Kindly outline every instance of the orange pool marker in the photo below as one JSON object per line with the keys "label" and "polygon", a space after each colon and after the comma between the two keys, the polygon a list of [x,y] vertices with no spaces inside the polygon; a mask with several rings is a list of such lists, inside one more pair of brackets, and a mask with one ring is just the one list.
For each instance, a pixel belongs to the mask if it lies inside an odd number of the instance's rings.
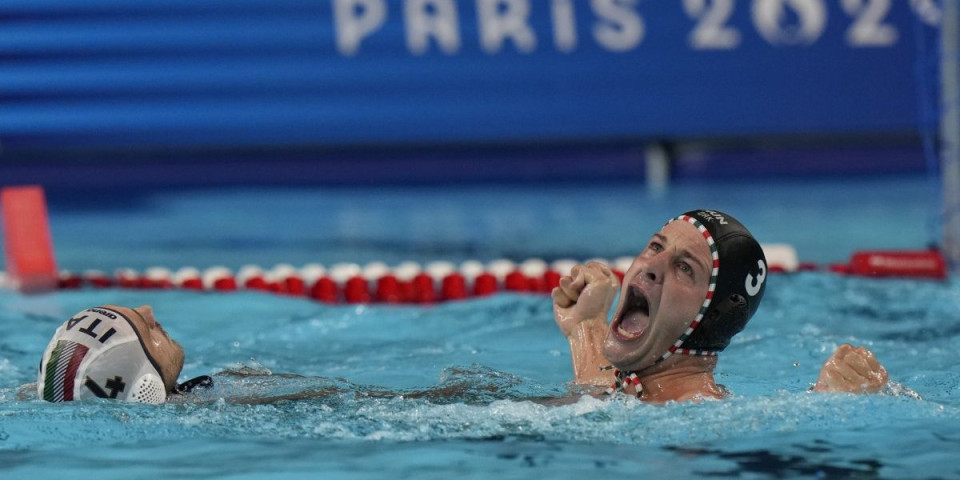
{"label": "orange pool marker", "polygon": [[54,256],[44,192],[40,186],[4,187],[0,193],[0,201],[2,205],[4,249],[7,273],[16,289],[24,293],[38,293],[56,289],[58,282],[58,274]]}

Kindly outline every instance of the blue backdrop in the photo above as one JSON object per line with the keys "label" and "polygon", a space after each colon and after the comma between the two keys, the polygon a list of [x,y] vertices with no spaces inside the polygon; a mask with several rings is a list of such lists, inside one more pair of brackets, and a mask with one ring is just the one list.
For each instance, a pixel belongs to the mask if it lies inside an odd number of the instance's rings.
{"label": "blue backdrop", "polygon": [[611,0],[95,0],[6,0],[0,4],[0,144],[7,149],[71,146],[182,147],[487,143],[796,134],[856,134],[912,131],[918,125],[918,34],[934,38],[928,2],[889,0],[709,0],[661,1]]}

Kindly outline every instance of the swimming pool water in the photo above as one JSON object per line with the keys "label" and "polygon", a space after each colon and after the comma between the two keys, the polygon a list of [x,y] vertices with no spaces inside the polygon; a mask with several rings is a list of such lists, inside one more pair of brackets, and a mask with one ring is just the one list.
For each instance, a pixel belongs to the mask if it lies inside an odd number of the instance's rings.
{"label": "swimming pool water", "polygon": [[[0,291],[0,468],[3,478],[48,478],[82,474],[108,478],[169,475],[232,478],[573,478],[610,474],[694,477],[776,478],[780,477],[951,478],[960,476],[954,459],[960,451],[960,369],[955,359],[960,342],[959,283],[864,279],[814,272],[772,276],[759,313],[721,356],[717,376],[735,395],[723,401],[655,406],[621,398],[605,401],[586,397],[556,406],[529,399],[569,397],[570,361],[566,343],[553,324],[550,301],[544,296],[509,294],[431,306],[336,306],[254,292],[198,293],[177,291],[83,290],[28,296]],[[357,191],[257,190],[154,192],[122,203],[106,198],[80,206],[51,203],[51,217],[60,265],[71,269],[225,264],[229,265],[383,260],[388,261],[542,256],[611,257],[626,253],[677,211],[707,204],[736,214],[763,240],[796,244],[802,260],[840,261],[856,248],[923,247],[929,202],[922,179],[884,179],[860,183],[763,185],[732,190],[708,204],[710,187],[682,187],[656,199],[635,186],[462,189],[455,191],[397,189]],[[168,331],[184,345],[188,357],[181,379],[214,372],[217,386],[159,407],[110,403],[53,405],[22,398],[19,386],[35,380],[36,365],[51,333],[67,316],[91,304],[151,304]],[[923,395],[923,401],[907,395],[850,396],[807,393],[824,359],[843,341],[871,347],[894,379]],[[308,397],[293,401],[258,402],[285,394]],[[749,203],[757,193],[770,202]]]}
{"label": "swimming pool water", "polygon": [[130,268],[226,265],[234,269],[248,262],[260,265],[383,261],[392,264],[408,260],[418,261],[542,257],[547,259],[631,256],[665,220],[692,208],[711,208],[729,212],[742,221],[763,243],[790,243],[797,248],[801,260],[819,262],[845,261],[853,250],[868,248],[922,248],[940,234],[933,227],[936,190],[923,175],[903,178],[883,177],[863,180],[844,178],[816,181],[765,181],[680,184],[661,194],[651,193],[638,183],[580,184],[453,185],[448,187],[234,188],[200,190],[51,192],[49,202],[52,230],[59,267],[72,270]]}

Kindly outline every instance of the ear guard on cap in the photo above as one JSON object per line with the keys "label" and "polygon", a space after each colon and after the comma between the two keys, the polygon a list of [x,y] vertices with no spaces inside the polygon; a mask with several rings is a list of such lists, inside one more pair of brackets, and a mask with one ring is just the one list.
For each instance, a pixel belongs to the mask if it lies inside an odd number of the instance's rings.
{"label": "ear guard on cap", "polygon": [[684,343],[684,347],[710,351],[721,351],[728,346],[732,337],[744,329],[749,319],[749,313],[747,301],[742,295],[732,294],[718,302],[702,321],[700,325],[687,339]]}
{"label": "ear guard on cap", "polygon": [[126,317],[116,311],[104,308],[92,308],[78,313],[60,326],[46,348],[39,369],[37,387],[39,397],[47,401],[56,402],[102,398],[110,398],[133,402],[159,404],[165,402],[167,393],[158,366],[145,348],[138,332]]}
{"label": "ear guard on cap", "polygon": [[164,383],[160,377],[151,373],[149,373],[139,378],[133,386],[129,400],[138,403],[161,404],[165,402],[166,398],[166,391]]}

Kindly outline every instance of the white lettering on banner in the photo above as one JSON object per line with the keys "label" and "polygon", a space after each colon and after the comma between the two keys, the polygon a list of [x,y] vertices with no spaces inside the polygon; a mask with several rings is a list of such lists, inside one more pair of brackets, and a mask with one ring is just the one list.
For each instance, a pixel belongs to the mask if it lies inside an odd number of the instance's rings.
{"label": "white lettering on banner", "polygon": [[[597,46],[609,52],[627,52],[637,49],[645,40],[647,24],[641,12],[644,4],[636,0],[332,0],[336,49],[343,56],[353,56],[360,52],[365,41],[384,29],[389,14],[401,15],[407,50],[414,55],[425,55],[433,49],[447,55],[458,55],[464,47],[462,18],[471,18],[461,10],[472,4],[476,14],[477,40],[482,51],[492,56],[509,48],[522,53],[534,53],[539,46],[538,37],[552,34],[552,46],[557,52],[570,53],[578,50],[583,30],[577,27],[591,28],[592,39]],[[679,6],[692,21],[690,31],[684,33],[692,50],[732,50],[742,46],[745,26],[735,24],[737,6],[749,7],[754,30],[769,44],[775,46],[809,46],[821,39],[827,27],[828,17],[827,0],[754,0],[739,2],[735,0],[684,0],[667,3]],[[845,23],[846,44],[854,48],[879,48],[895,46],[900,39],[896,24],[888,18],[896,0],[837,0],[845,15],[837,16],[837,20]],[[932,0],[911,0],[914,14],[924,20],[936,22],[937,11]],[[549,15],[549,27],[542,27],[539,16]],[[578,15],[593,15],[586,23],[578,21]],[[534,25],[544,29],[551,28],[552,32],[534,30]],[[398,10],[388,10],[389,5],[398,6]]]}
{"label": "white lettering on banner", "polygon": [[856,19],[847,31],[847,43],[855,47],[881,47],[893,45],[898,39],[899,35],[897,30],[892,26],[883,22],[891,7],[891,0],[842,0],[841,5],[847,13]]}
{"label": "white lettering on banner", "polygon": [[554,38],[554,44],[558,51],[568,53],[576,49],[577,43],[577,36],[575,14],[574,8],[571,0],[552,0],[551,7],[551,12],[553,24]]}
{"label": "white lettering on banner", "polygon": [[454,54],[458,52],[461,46],[456,4],[451,0],[407,0],[404,7],[407,46],[410,52],[416,55],[421,55],[427,52],[430,46],[430,38],[434,39],[441,51],[447,54]]}
{"label": "white lettering on banner", "polygon": [[481,47],[486,53],[493,54],[499,52],[506,39],[511,39],[516,49],[521,52],[530,53],[536,49],[536,37],[528,22],[530,11],[530,6],[527,0],[477,0],[477,10],[480,32],[480,39]]}
{"label": "white lettering on banner", "polygon": [[683,6],[688,16],[698,20],[696,25],[688,37],[688,42],[695,50],[706,50],[710,49],[727,50],[736,48],[741,43],[741,36],[738,30],[726,25],[734,10],[734,0],[684,0]]}
{"label": "white lettering on banner", "polygon": [[910,4],[911,8],[922,21],[928,25],[935,26],[939,26],[942,19],[942,9],[938,2],[940,0],[910,0]]}
{"label": "white lettering on banner", "polygon": [[[769,43],[773,45],[810,45],[817,41],[826,27],[827,15],[823,0],[754,0],[752,7],[752,16],[756,27],[761,36]],[[787,7],[794,13],[789,17],[797,17],[798,24],[784,24],[787,17]]]}
{"label": "white lettering on banner", "polygon": [[336,43],[338,51],[343,55],[350,56],[356,54],[363,39],[375,31],[382,27],[387,17],[387,7],[384,0],[334,0],[333,9],[336,32]]}
{"label": "white lettering on banner", "polygon": [[598,18],[605,21],[596,24],[593,29],[596,42],[610,51],[623,52],[631,50],[638,46],[643,40],[645,33],[645,25],[643,19],[635,9],[637,0],[592,0],[591,4]]}

